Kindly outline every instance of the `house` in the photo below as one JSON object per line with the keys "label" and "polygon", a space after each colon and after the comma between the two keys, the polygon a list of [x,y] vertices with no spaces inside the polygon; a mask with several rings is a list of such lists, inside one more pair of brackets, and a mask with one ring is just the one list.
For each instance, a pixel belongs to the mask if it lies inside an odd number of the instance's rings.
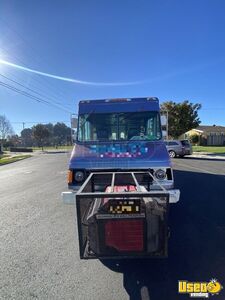
{"label": "house", "polygon": [[218,146],[225,145],[225,126],[215,126],[217,125],[209,126],[203,125],[194,129],[188,130],[190,131],[185,132],[184,136],[185,138],[189,138],[193,135],[198,135],[199,137],[199,144],[205,146],[203,145],[212,146]]}

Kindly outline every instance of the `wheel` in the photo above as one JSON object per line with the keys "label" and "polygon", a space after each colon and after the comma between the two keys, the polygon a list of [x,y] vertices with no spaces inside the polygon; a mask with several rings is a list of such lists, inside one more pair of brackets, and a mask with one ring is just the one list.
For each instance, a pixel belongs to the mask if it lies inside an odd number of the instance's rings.
{"label": "wheel", "polygon": [[169,155],[171,158],[175,158],[176,156],[176,155],[175,151],[171,150],[169,151]]}

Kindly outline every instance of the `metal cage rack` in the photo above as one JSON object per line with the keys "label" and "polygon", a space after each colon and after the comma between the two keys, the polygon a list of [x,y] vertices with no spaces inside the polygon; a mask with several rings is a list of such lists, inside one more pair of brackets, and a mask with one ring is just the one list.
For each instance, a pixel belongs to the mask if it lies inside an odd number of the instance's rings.
{"label": "metal cage rack", "polygon": [[[168,232],[167,221],[169,197],[169,193],[164,189],[158,190],[151,190],[151,185],[154,179],[153,175],[149,172],[99,172],[97,173],[91,173],[79,190],[76,195],[77,222],[78,228],[80,257],[85,259],[92,258],[117,258],[152,257],[163,257],[167,256],[167,246]],[[120,230],[120,226],[124,226],[123,230]],[[135,206],[139,211],[134,211]],[[129,192],[129,187],[133,188]]]}

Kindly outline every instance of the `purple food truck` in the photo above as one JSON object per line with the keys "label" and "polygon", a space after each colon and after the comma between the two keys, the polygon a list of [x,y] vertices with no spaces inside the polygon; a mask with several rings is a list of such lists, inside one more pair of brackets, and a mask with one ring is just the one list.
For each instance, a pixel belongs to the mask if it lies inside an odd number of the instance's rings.
{"label": "purple food truck", "polygon": [[79,101],[77,137],[70,159],[68,175],[68,191],[62,193],[64,203],[75,203],[77,218],[80,254],[80,258],[99,258],[162,257],[167,256],[168,227],[167,222],[169,203],[175,203],[179,201],[180,191],[174,188],[174,181],[171,163],[162,135],[159,100],[154,97],[146,98],[127,98]]}

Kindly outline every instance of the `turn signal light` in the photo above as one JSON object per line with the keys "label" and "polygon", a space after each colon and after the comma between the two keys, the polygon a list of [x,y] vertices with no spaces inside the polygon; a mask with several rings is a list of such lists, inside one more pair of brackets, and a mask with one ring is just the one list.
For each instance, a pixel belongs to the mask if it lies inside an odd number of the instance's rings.
{"label": "turn signal light", "polygon": [[72,170],[68,170],[67,176],[67,180],[68,184],[71,184],[73,181],[73,171]]}

